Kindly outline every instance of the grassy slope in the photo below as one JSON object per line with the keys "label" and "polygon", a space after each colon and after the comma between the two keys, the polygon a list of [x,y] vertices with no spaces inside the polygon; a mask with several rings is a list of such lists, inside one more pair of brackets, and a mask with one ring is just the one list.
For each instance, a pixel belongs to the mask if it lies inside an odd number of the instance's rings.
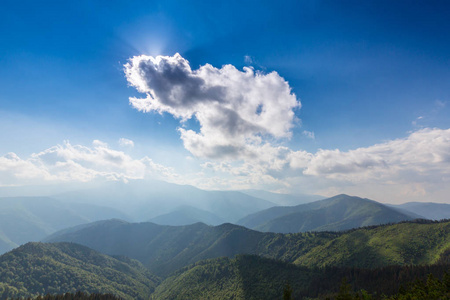
{"label": "grassy slope", "polygon": [[28,243],[12,251],[0,256],[0,295],[12,297],[33,296],[38,294],[74,292],[79,290],[91,293],[111,293],[126,299],[146,299],[159,282],[158,278],[151,275],[139,262],[128,259],[119,260],[105,255],[80,245],[68,243],[49,244],[35,243]]}

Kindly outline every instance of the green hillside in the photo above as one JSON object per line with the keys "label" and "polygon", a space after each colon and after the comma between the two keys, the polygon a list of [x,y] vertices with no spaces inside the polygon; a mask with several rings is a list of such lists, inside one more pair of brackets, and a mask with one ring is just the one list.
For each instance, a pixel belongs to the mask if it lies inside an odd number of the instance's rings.
{"label": "green hillside", "polygon": [[201,260],[225,256],[232,257],[238,254],[254,254],[310,267],[339,266],[372,268],[390,265],[431,264],[436,263],[450,246],[450,222],[431,222],[422,223],[413,222],[358,229],[347,232],[326,232],[287,234],[263,233],[232,224],[225,224],[214,227],[199,223],[186,226],[162,226],[150,223],[129,223],[117,220],[92,223],[79,229],[68,230],[50,237],[45,241],[54,242],[63,241],[79,243],[106,254],[123,255],[139,260],[155,274],[165,276],[178,269]]}
{"label": "green hillside", "polygon": [[124,258],[120,259],[110,257],[83,246],[70,243],[45,244],[40,243],[29,243],[0,256],[0,298],[13,297],[25,297],[48,293],[55,294],[80,291],[91,293],[110,293],[125,299],[147,299],[158,283],[160,279],[150,274],[139,262]]}
{"label": "green hillside", "polygon": [[418,265],[431,264],[435,263],[444,255],[446,250],[450,249],[450,222],[430,222],[421,223],[403,223],[386,226],[380,226],[372,229],[362,228],[344,234],[313,249],[303,256],[293,262],[299,265],[319,267],[330,266],[339,266],[369,268],[380,267],[390,265]]}
{"label": "green hillside", "polygon": [[449,265],[418,266],[414,267],[407,266],[403,267],[397,266],[386,268],[370,270],[347,268],[310,269],[279,261],[256,256],[240,255],[233,259],[225,258],[220,258],[203,261],[179,270],[160,284],[153,295],[154,299],[247,299],[269,299],[282,299],[284,290],[288,284],[292,291],[293,299],[318,298],[323,299],[327,296],[334,296],[339,293],[342,280],[346,278],[349,284],[349,295],[364,290],[381,298],[381,294],[390,295],[398,293],[400,287],[418,279],[425,280],[429,274],[433,274],[438,278],[442,278]]}
{"label": "green hillside", "polygon": [[263,232],[293,233],[311,231],[335,231],[346,230],[359,227],[391,223],[414,219],[416,216],[412,216],[397,209],[392,208],[371,200],[345,195],[338,195],[331,198],[291,207],[274,207],[250,215],[238,221],[240,225]]}

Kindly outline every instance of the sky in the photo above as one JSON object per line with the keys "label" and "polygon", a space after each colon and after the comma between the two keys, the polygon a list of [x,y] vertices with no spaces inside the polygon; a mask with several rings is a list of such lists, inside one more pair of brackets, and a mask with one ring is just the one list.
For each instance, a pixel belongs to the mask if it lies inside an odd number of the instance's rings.
{"label": "sky", "polygon": [[415,201],[450,202],[450,21],[450,3],[446,1],[101,1],[13,1],[5,0],[0,13],[0,186],[41,185],[112,180],[155,179],[215,190],[262,189],[276,192],[332,195],[345,193],[392,203]]}

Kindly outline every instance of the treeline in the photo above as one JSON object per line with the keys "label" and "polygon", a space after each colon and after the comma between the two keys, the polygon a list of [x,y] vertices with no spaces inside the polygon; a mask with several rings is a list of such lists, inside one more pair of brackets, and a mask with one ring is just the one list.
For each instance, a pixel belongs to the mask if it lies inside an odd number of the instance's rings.
{"label": "treeline", "polygon": [[[359,292],[353,292],[350,284],[344,279],[337,294],[333,297],[327,297],[324,299],[329,300],[333,299],[338,300],[372,300],[376,299],[391,300],[450,300],[450,274],[445,273],[441,281],[431,274],[428,275],[426,280],[421,280],[417,279],[413,283],[409,283],[406,287],[402,286],[397,294],[391,296],[371,294],[364,290],[360,290]],[[283,300],[292,300],[292,289],[288,285],[283,292]]]}
{"label": "treeline", "polygon": [[[411,220],[407,220],[396,222],[390,222],[377,225],[371,225],[352,228],[347,230],[337,231],[320,231],[320,233],[326,233],[331,234],[335,233],[337,235],[341,235],[361,230],[362,229],[366,230],[375,229],[382,227],[387,227],[398,224],[435,224],[446,223],[450,222],[450,219],[433,220],[429,219],[418,218],[418,219]],[[310,231],[311,233],[315,233],[314,231]]]}
{"label": "treeline", "polygon": [[[28,297],[27,300],[122,300],[122,298],[120,298],[112,294],[100,294],[94,293],[90,294],[79,291],[75,293],[68,293],[56,295],[52,295],[48,294],[44,296],[40,295],[34,298]],[[18,300],[22,300],[25,298],[12,298],[12,300],[16,299]]]}
{"label": "treeline", "polygon": [[[316,278],[311,282],[310,290],[308,292],[312,291],[320,295],[324,291],[337,291],[336,286],[338,286],[337,281],[345,278],[352,291],[356,291],[365,290],[376,299],[384,299],[382,295],[395,295],[404,288],[408,286],[413,282],[426,282],[427,277],[431,276],[438,279],[443,278],[449,278],[447,273],[450,269],[450,265],[446,264],[434,264],[436,265],[414,266],[390,266],[376,269],[340,268],[327,268],[323,270],[323,275]],[[300,296],[313,296],[310,294],[304,294]],[[327,278],[333,278],[333,280],[327,280]]]}

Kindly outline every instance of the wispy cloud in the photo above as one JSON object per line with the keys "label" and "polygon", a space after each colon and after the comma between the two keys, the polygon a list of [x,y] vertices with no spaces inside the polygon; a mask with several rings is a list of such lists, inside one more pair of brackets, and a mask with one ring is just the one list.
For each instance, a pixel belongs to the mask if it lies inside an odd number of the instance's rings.
{"label": "wispy cloud", "polygon": [[32,154],[29,158],[22,159],[14,153],[10,153],[0,157],[0,186],[12,185],[36,184],[44,182],[72,181],[87,182],[96,179],[115,180],[139,179],[148,177],[162,179],[170,181],[174,179],[178,176],[173,169],[158,164],[148,157],[144,157],[140,159],[134,159],[123,152],[109,148],[106,143],[95,139],[91,147],[79,145],[72,145],[67,141],[60,145],[56,145],[41,152]]}
{"label": "wispy cloud", "polygon": [[134,142],[131,140],[124,138],[120,138],[119,141],[119,145],[123,147],[134,147]]}
{"label": "wispy cloud", "polygon": [[253,58],[251,56],[247,55],[245,55],[244,58],[244,62],[249,65],[251,65],[253,62]]}
{"label": "wispy cloud", "polygon": [[314,132],[305,130],[302,132],[307,138],[314,139],[315,139],[315,135]]}
{"label": "wispy cloud", "polygon": [[446,101],[436,100],[435,102],[435,106],[438,108],[445,108],[447,103]]}

